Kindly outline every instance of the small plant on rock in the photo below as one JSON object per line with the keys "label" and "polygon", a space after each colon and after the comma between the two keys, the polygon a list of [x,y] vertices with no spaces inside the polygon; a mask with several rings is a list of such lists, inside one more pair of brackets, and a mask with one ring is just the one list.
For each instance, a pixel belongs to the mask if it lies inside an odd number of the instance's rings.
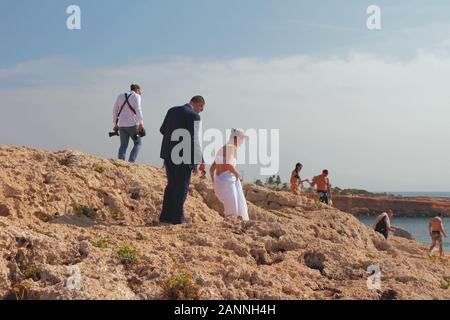
{"label": "small plant on rock", "polygon": [[111,160],[111,162],[115,167],[119,168],[123,168],[130,169],[130,166],[125,164],[123,164],[117,160],[113,160],[115,159]]}
{"label": "small plant on rock", "polygon": [[139,260],[140,256],[138,251],[130,246],[126,244],[122,245],[122,247],[121,245],[117,251],[117,255],[119,259],[120,263],[124,264],[125,265],[131,265],[136,264]]}
{"label": "small plant on rock", "polygon": [[121,216],[120,212],[116,211],[112,211],[111,213],[111,217],[115,220],[117,221],[118,220],[122,217]]}
{"label": "small plant on rock", "polygon": [[28,266],[24,273],[25,277],[28,279],[32,279],[35,281],[39,281],[41,277],[41,270],[37,267],[33,265],[29,266]]}
{"label": "small plant on rock", "polygon": [[440,288],[444,290],[448,290],[449,286],[450,288],[450,283],[445,280],[442,280],[440,286]]}
{"label": "small plant on rock", "polygon": [[147,236],[146,237],[143,233],[139,232],[138,231],[136,238],[138,241],[146,241],[148,239]]}
{"label": "small plant on rock", "polygon": [[48,215],[42,212],[38,211],[34,213],[34,216],[43,222],[47,223],[51,221],[51,217]]}
{"label": "small plant on rock", "polygon": [[105,170],[105,168],[103,164],[98,163],[97,165],[96,163],[94,170],[99,173],[102,174]]}
{"label": "small plant on rock", "polygon": [[164,284],[164,298],[170,300],[201,300],[200,290],[200,286],[196,285],[193,281],[193,277],[191,273],[186,270],[178,270],[175,274],[170,277]]}
{"label": "small plant on rock", "polygon": [[97,213],[96,209],[86,206],[81,205],[78,203],[74,203],[73,205],[72,203],[72,208],[75,214],[80,215],[80,216],[83,215],[91,219],[95,219],[97,217]]}
{"label": "small plant on rock", "polygon": [[92,241],[91,242],[91,243],[94,247],[102,249],[104,249],[108,248],[108,243],[104,240],[94,240]]}
{"label": "small plant on rock", "polygon": [[231,253],[227,251],[223,250],[218,250],[218,254],[223,255],[229,257],[231,256]]}
{"label": "small plant on rock", "polygon": [[46,235],[46,232],[44,230],[40,229],[34,229],[35,232],[41,235]]}

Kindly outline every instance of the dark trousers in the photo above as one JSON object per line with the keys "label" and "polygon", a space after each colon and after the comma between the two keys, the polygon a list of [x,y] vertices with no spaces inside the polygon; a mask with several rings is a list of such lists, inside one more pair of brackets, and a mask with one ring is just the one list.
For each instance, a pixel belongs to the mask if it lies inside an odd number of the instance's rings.
{"label": "dark trousers", "polygon": [[164,195],[163,206],[159,222],[175,224],[182,224],[185,222],[184,213],[184,205],[189,189],[192,172],[192,169],[190,165],[180,164],[182,165],[174,165],[171,161],[165,161],[165,166],[167,178],[167,184]]}
{"label": "dark trousers", "polygon": [[328,192],[326,191],[319,190],[317,191],[319,195],[319,201],[328,205],[329,203],[329,201]]}

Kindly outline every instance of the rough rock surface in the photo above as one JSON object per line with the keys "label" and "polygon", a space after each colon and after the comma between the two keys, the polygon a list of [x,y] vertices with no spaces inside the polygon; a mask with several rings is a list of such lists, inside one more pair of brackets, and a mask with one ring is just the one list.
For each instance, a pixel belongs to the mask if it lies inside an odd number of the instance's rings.
{"label": "rough rock surface", "polygon": [[333,199],[333,203],[335,207],[346,212],[349,212],[358,216],[375,216],[386,210],[391,209],[395,212],[395,215],[401,217],[433,217],[440,213],[447,217],[450,217],[450,199],[443,198],[421,197],[408,198],[383,196],[381,197],[357,196],[335,196]]}
{"label": "rough rock surface", "polygon": [[[450,299],[450,291],[439,288],[443,280],[450,278],[449,263],[427,258],[425,246],[412,241],[395,237],[387,242],[359,222],[352,215],[318,204],[312,200],[250,185],[245,186],[252,222],[246,223],[221,217],[222,206],[215,197],[210,182],[194,178],[186,206],[187,224],[182,226],[160,226],[156,224],[162,201],[165,178],[163,171],[152,167],[104,159],[72,151],[48,152],[26,148],[0,146],[0,278],[0,297],[26,299],[161,299],[165,297],[165,283],[178,269],[189,272],[199,287],[202,299],[385,299],[391,297],[402,299]],[[367,288],[367,267],[379,263],[382,273],[382,289],[373,291]],[[118,249],[125,244],[139,252],[135,264],[125,265],[119,258]],[[81,274],[79,288],[74,279],[78,269]]]}
{"label": "rough rock surface", "polygon": [[411,233],[408,231],[399,227],[395,227],[395,229],[394,236],[404,238],[410,240],[415,240]]}

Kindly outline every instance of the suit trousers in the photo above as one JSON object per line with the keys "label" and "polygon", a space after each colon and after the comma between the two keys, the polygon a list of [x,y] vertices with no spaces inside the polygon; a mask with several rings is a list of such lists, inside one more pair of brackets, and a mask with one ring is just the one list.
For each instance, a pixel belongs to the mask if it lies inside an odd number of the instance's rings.
{"label": "suit trousers", "polygon": [[174,224],[182,224],[185,222],[184,213],[184,204],[188,194],[192,173],[192,169],[191,165],[182,164],[178,165],[173,164],[171,160],[165,160],[165,166],[167,178],[167,185],[165,191],[162,211],[160,217],[160,222]]}

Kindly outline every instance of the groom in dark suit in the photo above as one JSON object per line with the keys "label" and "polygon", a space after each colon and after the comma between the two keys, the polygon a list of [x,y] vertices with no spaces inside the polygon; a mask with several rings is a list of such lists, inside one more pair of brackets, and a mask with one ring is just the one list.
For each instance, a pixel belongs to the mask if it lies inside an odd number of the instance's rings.
{"label": "groom in dark suit", "polygon": [[160,130],[163,137],[161,152],[161,157],[164,161],[168,182],[165,190],[164,197],[163,206],[160,218],[160,223],[179,224],[185,223],[183,208],[189,189],[192,172],[197,172],[198,165],[203,163],[202,149],[200,137],[201,127],[201,119],[199,114],[203,111],[205,104],[205,99],[200,96],[194,96],[188,104],[172,108],[168,111]]}

